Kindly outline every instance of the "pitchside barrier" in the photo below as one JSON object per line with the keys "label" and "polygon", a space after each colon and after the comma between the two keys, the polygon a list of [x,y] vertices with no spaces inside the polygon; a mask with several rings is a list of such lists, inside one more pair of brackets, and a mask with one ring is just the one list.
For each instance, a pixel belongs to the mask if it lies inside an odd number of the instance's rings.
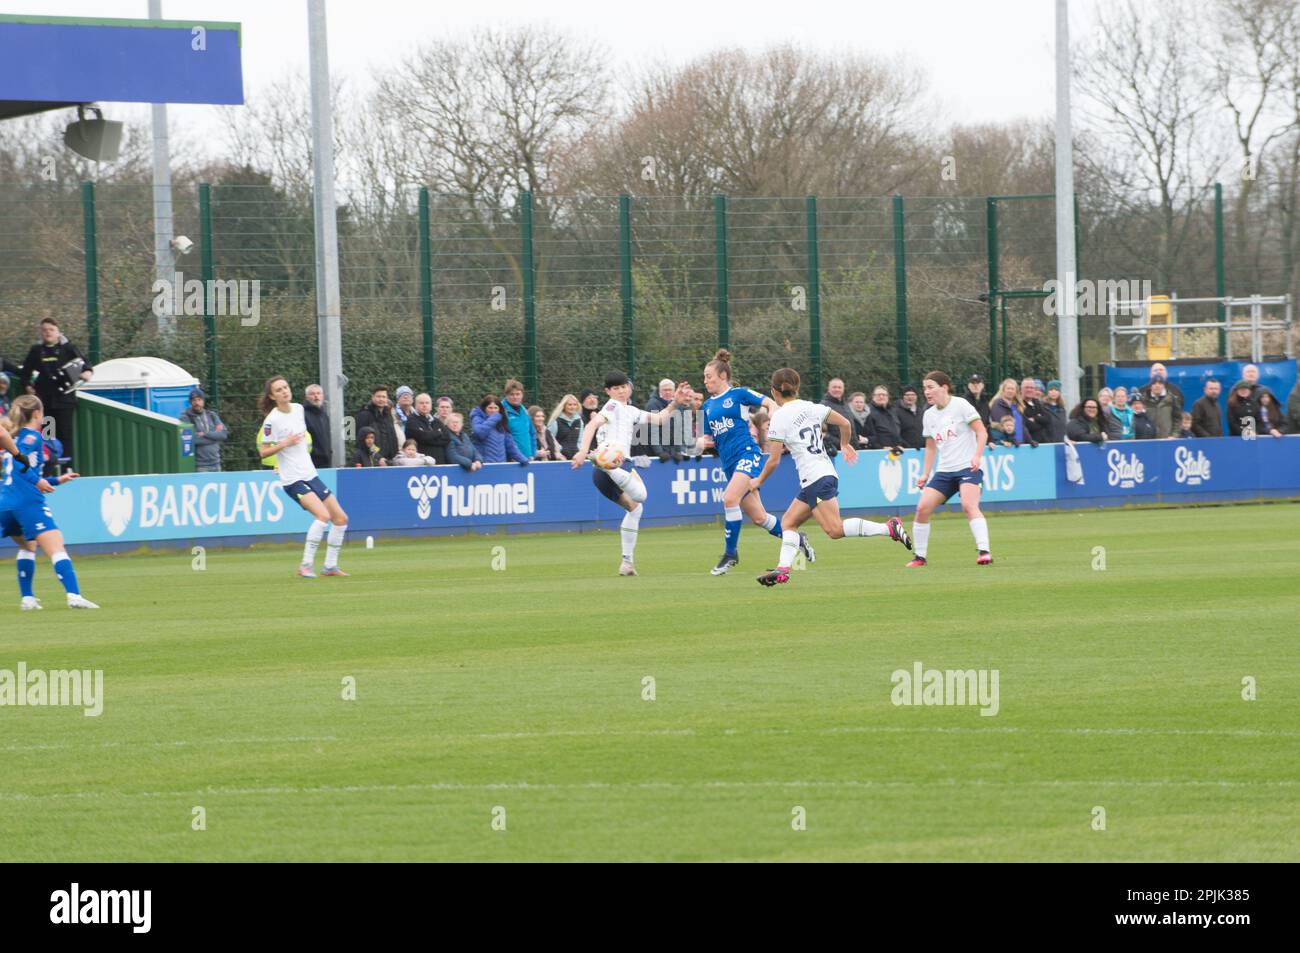
{"label": "pitchside barrier", "polygon": [[[1067,466],[1065,446],[1058,444],[986,452],[983,506],[989,510],[1100,507],[1142,503],[1188,503],[1300,497],[1300,436],[1280,437],[1131,441],[1077,447],[1079,468]],[[573,530],[616,527],[624,512],[592,487],[589,465],[575,472],[566,462],[529,465],[495,464],[470,474],[457,466],[326,470],[320,476],[348,510],[352,545],[362,536],[435,535],[475,532]],[[283,494],[273,472],[213,473],[81,478],[56,489],[49,502],[68,543],[94,551],[128,551],[142,546],[237,545],[300,538],[311,518]],[[725,476],[715,457],[698,462],[660,463],[638,469],[649,491],[643,525],[718,521]],[[862,452],[855,467],[838,458],[841,506],[845,510],[906,515],[916,506],[922,451],[892,457],[884,451]],[[763,489],[765,505],[780,513],[798,489],[793,467],[787,458]]]}

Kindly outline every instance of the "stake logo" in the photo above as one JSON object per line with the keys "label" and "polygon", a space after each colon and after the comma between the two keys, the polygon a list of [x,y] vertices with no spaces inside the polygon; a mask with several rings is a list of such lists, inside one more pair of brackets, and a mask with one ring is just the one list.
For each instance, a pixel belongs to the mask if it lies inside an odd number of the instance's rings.
{"label": "stake logo", "polygon": [[1107,455],[1108,473],[1108,482],[1110,486],[1117,486],[1121,488],[1132,488],[1144,482],[1144,465],[1135,452],[1127,455],[1117,449],[1109,450]]}
{"label": "stake logo", "polygon": [[1186,447],[1179,446],[1175,452],[1175,479],[1177,483],[1193,486],[1197,486],[1204,482],[1208,483],[1211,478],[1211,461],[1203,451],[1194,451]]}

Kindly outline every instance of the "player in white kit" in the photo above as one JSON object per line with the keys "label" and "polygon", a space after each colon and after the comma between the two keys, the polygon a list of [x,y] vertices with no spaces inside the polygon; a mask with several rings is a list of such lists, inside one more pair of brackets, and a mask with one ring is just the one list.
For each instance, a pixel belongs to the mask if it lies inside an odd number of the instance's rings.
{"label": "player in white kit", "polygon": [[884,524],[857,518],[841,519],[838,502],[838,479],[834,466],[826,453],[822,437],[823,423],[840,428],[842,454],[849,465],[856,464],[857,452],[852,443],[852,429],[849,421],[826,405],[799,399],[800,376],[794,369],[782,368],[772,375],[771,393],[778,406],[768,426],[768,460],[751,488],[756,491],[777,468],[783,451],[791,453],[799,478],[800,490],[782,516],[782,543],[777,568],[757,577],[759,584],[769,587],[789,581],[791,565],[800,546],[799,528],[811,515],[830,538],[888,536],[910,549],[912,544],[900,520],[893,516]]}
{"label": "player in white kit", "polygon": [[[612,371],[606,375],[605,390],[609,400],[597,411],[592,413],[583,431],[578,449],[570,464],[574,470],[583,464],[594,441],[597,446],[607,443],[618,444],[626,455],[634,445],[646,441],[634,439],[634,427],[665,422],[677,410],[690,405],[693,395],[691,386],[684,381],[678,385],[673,402],[658,412],[651,413],[630,405],[631,382],[622,371]],[[602,494],[627,511],[621,525],[622,557],[618,574],[622,576],[636,576],[634,553],[647,490],[639,475],[630,469],[630,461],[626,460],[622,467],[609,470],[594,468],[593,483]]]}
{"label": "player in white kit", "polygon": [[308,529],[304,553],[297,575],[307,578],[317,577],[313,567],[314,556],[328,527],[328,543],[321,576],[345,576],[350,575],[338,567],[338,556],[347,528],[347,515],[323,482],[311,460],[307,442],[307,430],[302,405],[291,402],[291,389],[284,377],[274,377],[267,381],[258,407],[266,416],[261,430],[259,452],[263,460],[274,457],[282,490],[316,518]]}
{"label": "player in white kit", "polygon": [[987,522],[979,508],[983,475],[980,462],[989,436],[977,410],[964,398],[951,395],[951,380],[943,371],[933,371],[924,379],[923,388],[929,407],[923,416],[923,435],[926,440],[923,470],[916,484],[922,488],[916,511],[912,533],[915,542],[914,559],[906,565],[910,568],[925,567],[930,529],[930,518],[935,508],[947,502],[957,492],[977,547],[977,565],[988,565],[992,563]]}

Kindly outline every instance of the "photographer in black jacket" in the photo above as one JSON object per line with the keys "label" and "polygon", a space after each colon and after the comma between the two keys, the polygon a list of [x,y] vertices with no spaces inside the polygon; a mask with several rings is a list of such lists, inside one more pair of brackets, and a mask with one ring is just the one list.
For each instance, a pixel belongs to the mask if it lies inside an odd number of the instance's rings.
{"label": "photographer in black jacket", "polygon": [[74,456],[74,424],[76,404],[75,388],[82,382],[90,380],[93,375],[93,367],[83,353],[62,334],[56,320],[45,317],[40,323],[41,340],[30,349],[20,371],[19,381],[40,399],[48,416],[54,420],[54,435],[62,444],[64,456],[70,458]]}

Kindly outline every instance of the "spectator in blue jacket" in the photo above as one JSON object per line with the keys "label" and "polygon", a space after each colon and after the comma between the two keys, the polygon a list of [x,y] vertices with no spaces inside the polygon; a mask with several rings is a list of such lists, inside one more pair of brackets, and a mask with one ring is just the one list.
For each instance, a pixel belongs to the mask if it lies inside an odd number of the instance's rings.
{"label": "spectator in blue jacket", "polygon": [[515,379],[510,379],[505,382],[504,392],[505,402],[501,409],[506,418],[510,434],[520,452],[530,459],[537,454],[536,436],[531,416],[523,404],[524,392],[521,382]]}
{"label": "spectator in blue jacket", "polygon": [[205,408],[205,396],[203,391],[196,387],[189,393],[189,407],[180,414],[180,420],[190,426],[194,431],[195,468],[197,472],[219,472],[221,468],[221,446],[228,438],[229,432],[216,412]]}
{"label": "spectator in blue jacket", "polygon": [[446,426],[450,434],[450,440],[446,448],[446,452],[449,463],[458,465],[470,472],[482,469],[483,463],[481,455],[468,434],[463,432],[464,419],[462,414],[455,412],[448,414]]}
{"label": "spectator in blue jacket", "polygon": [[[513,437],[505,416],[502,411],[502,404],[495,395],[489,393],[471,413],[472,439],[484,463],[501,463],[513,461],[526,466],[530,458],[523,453]],[[534,426],[525,411],[525,420],[530,429]]]}

